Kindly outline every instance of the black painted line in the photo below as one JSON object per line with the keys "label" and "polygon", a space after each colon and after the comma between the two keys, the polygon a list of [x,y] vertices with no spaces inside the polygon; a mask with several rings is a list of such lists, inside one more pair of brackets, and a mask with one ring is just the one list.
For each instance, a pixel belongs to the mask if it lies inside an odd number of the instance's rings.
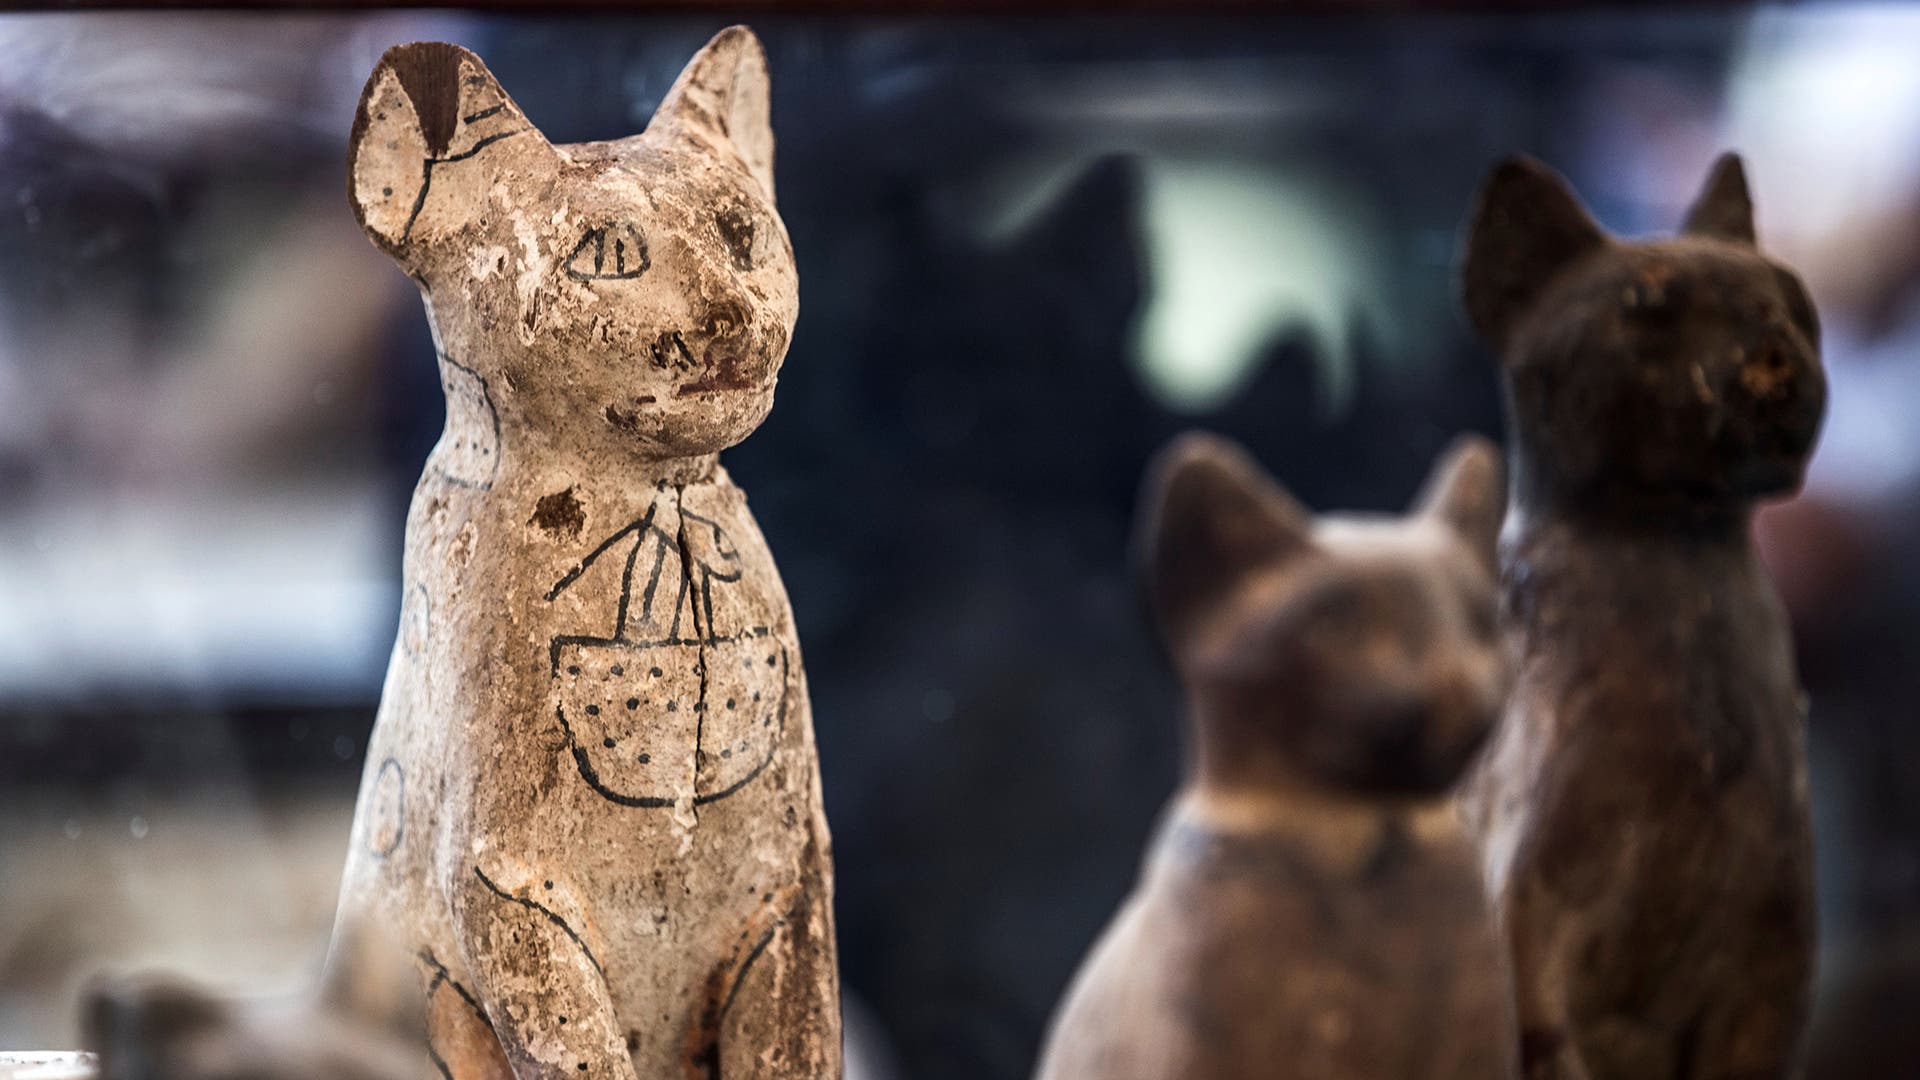
{"label": "black painted line", "polygon": [[760,776],[772,762],[778,751],[785,732],[789,696],[789,675],[786,648],[781,646],[781,661],[782,688],[776,728],[769,738],[767,751],[760,762],[750,771],[725,789],[705,795],[695,795],[695,805],[708,805],[735,794]]}
{"label": "black painted line", "polygon": [[458,362],[443,352],[436,352],[436,358],[451,367],[472,377],[479,386],[481,398],[489,416],[493,443],[493,448],[485,480],[470,480],[456,476],[436,464],[433,470],[444,479],[458,486],[474,490],[490,490],[498,471],[501,453],[500,421],[497,408],[491,396],[490,386],[485,377],[476,370]]}
{"label": "black painted line", "polygon": [[448,156],[428,159],[431,164],[438,165],[461,161],[471,158],[486,148],[507,138],[524,133],[531,129],[527,126],[488,136],[480,140],[467,150]]}
{"label": "black painted line", "polygon": [[[614,790],[603,781],[566,717],[564,706],[556,706],[556,717],[581,777],[595,793],[616,804],[632,808],[661,809],[673,807],[677,800],[660,796],[633,795]],[[781,645],[781,695],[778,708],[778,723],[768,738],[766,752],[755,767],[724,789],[704,794],[695,794],[692,805],[698,806],[710,805],[736,794],[762,775],[776,757],[785,734],[789,706],[791,681],[786,647]],[[557,659],[561,639],[556,639],[554,655]],[[696,756],[696,788],[698,764]],[[694,641],[679,644],[699,644]]]}
{"label": "black painted line", "polygon": [[437,165],[465,160],[472,157],[495,142],[525,132],[531,128],[519,128],[484,138],[467,150],[455,155],[439,158],[430,157],[423,160],[423,172],[421,189],[399,239],[403,241],[409,240],[411,231],[423,209],[432,182],[433,170]]}
{"label": "black painted line", "polygon": [[451,977],[449,970],[428,950],[423,950],[416,955],[436,972],[436,981],[443,980],[452,987],[479,1019],[491,1028],[491,1023],[483,1007],[471,992],[457,980]]}
{"label": "black painted line", "polygon": [[671,808],[676,800],[655,796],[632,796],[613,790],[601,780],[586,751],[580,744],[566,718],[563,705],[556,708],[556,714],[575,761],[578,772],[591,789],[604,798],[619,805],[636,808],[655,809]]}
{"label": "black painted line", "polygon": [[559,670],[558,662],[561,651],[568,646],[597,647],[618,647],[635,652],[660,647],[715,645],[732,643],[755,638],[768,637],[768,627],[755,627],[739,634],[717,635],[706,637],[668,637],[652,639],[636,639],[590,635],[557,635],[549,640],[550,671],[556,678]]}
{"label": "black painted line", "polygon": [[[399,785],[399,822],[393,842],[383,847],[379,847],[369,844],[369,849],[377,858],[384,860],[399,848],[405,836],[406,816],[406,778],[404,769],[398,762],[396,758],[390,755],[383,760],[373,785],[376,798],[380,785],[379,778],[385,775],[390,766],[393,770]],[[371,823],[377,828],[378,822]]]}
{"label": "black painted line", "polygon": [[682,515],[708,527],[713,532],[716,548],[722,556],[731,561],[738,562],[739,550],[730,546],[730,540],[724,528],[715,520],[691,511],[683,511]]}
{"label": "black painted line", "polygon": [[646,513],[610,535],[556,583],[547,593],[545,599],[550,603],[564,590],[572,585],[597,559],[630,532],[651,527],[657,506],[651,503]]}
{"label": "black painted line", "polygon": [[716,1022],[716,1028],[724,1021],[735,1001],[752,967],[765,951],[775,936],[782,923],[778,921],[769,928],[745,958],[736,974],[727,996],[720,1008]]}
{"label": "black painted line", "polygon": [[529,898],[525,898],[506,892],[489,879],[477,865],[473,867],[475,875],[486,888],[501,898],[541,914],[574,941],[604,981],[605,973],[599,962],[582,938],[564,919],[550,909]]}
{"label": "black painted line", "polygon": [[407,241],[419,215],[422,211],[431,186],[433,166],[434,162],[431,158],[423,160],[421,185],[407,220],[399,237],[399,242]]}
{"label": "black painted line", "polygon": [[632,582],[634,567],[648,537],[648,530],[640,530],[625,561],[621,577],[620,588],[613,630],[613,637],[618,640],[626,636],[632,594]]}
{"label": "black painted line", "polygon": [[[681,609],[693,584],[694,569],[697,564],[693,557],[686,538],[687,511],[684,500],[685,484],[675,485],[675,502],[676,530],[674,541],[680,561],[680,585],[676,602],[674,621],[669,632],[677,637]],[[698,606],[689,609],[694,621],[694,636],[698,639],[711,630],[710,626],[704,630],[700,624]],[[699,658],[700,664],[701,694],[704,699],[706,681],[704,649]],[[698,774],[698,756],[696,752],[695,777],[696,785]],[[700,744],[696,736],[696,751]]]}
{"label": "black painted line", "polygon": [[[659,581],[664,568],[667,539],[663,530],[650,526],[647,538],[655,541],[656,549],[654,560],[646,587],[643,593],[641,620],[650,627],[653,621],[653,607]],[[621,628],[621,633],[625,631],[624,623]]]}
{"label": "black painted line", "polygon": [[[693,794],[693,807],[700,807],[699,790],[704,755],[704,734],[709,677],[706,644],[696,646],[695,671],[698,682],[697,698],[693,708],[695,720],[695,735],[689,789]],[[685,484],[675,485],[676,546],[680,559],[681,581],[680,595],[684,598],[691,586],[695,566],[686,532],[687,520],[684,501]],[[701,638],[712,629],[710,625],[702,629],[698,601],[689,611],[693,618],[695,638]],[[677,633],[679,609],[677,604],[673,632]]]}
{"label": "black painted line", "polygon": [[[700,591],[701,607],[704,613],[704,626],[703,637],[711,636],[715,626],[713,615],[712,584],[713,576],[710,569],[702,562],[699,567],[701,572]],[[704,698],[705,681],[703,673],[703,702]],[[697,625],[696,630],[700,632],[703,628]]]}
{"label": "black painted line", "polygon": [[[674,612],[672,621],[668,629],[668,638],[677,639],[681,636],[679,630],[682,611],[686,607],[690,578],[690,568],[687,564],[685,547],[676,536],[674,542],[675,550],[681,562],[678,586],[674,602]],[[664,546],[667,538],[662,530],[662,542]],[[695,626],[695,640],[698,638],[699,628]]]}
{"label": "black painted line", "polygon": [[[453,979],[448,971],[429,950],[421,950],[415,955],[435,973],[433,979],[428,983],[424,996],[430,1012],[432,996],[442,984],[451,986],[488,1031],[492,1033],[492,1025],[480,1003],[458,980]],[[429,1033],[426,1049],[433,1063],[445,1080],[454,1080],[449,1067],[434,1047]]]}

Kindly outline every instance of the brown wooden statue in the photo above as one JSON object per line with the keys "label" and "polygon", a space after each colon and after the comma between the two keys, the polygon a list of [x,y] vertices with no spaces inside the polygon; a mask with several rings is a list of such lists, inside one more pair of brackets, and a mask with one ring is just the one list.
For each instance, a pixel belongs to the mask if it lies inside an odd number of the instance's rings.
{"label": "brown wooden statue", "polygon": [[1192,735],[1189,776],[1167,811],[1136,888],[1085,964],[1056,1019],[1039,1073],[1041,1080],[1409,1080],[1511,1076],[1514,1051],[1509,984],[1473,849],[1444,797],[1498,717],[1508,683],[1495,621],[1494,545],[1504,503],[1498,458],[1484,441],[1468,441],[1445,459],[1415,514],[1405,520],[1312,519],[1236,447],[1208,437],[1186,436],[1161,457],[1149,486],[1143,536],[1148,597],[1187,693]]}
{"label": "brown wooden statue", "polygon": [[1522,664],[1510,710],[1463,804],[1484,839],[1486,867],[1514,959],[1524,1063],[1529,1076],[1631,1080],[1782,1077],[1793,1073],[1808,1005],[1814,950],[1814,909],[1801,698],[1785,618],[1749,543],[1753,503],[1797,489],[1825,404],[1815,313],[1799,280],[1757,249],[1741,163],[1730,155],[1719,160],[1676,239],[1629,243],[1606,236],[1559,177],[1533,160],[1508,160],[1491,174],[1470,225],[1463,272],[1465,308],[1504,369],[1513,438],[1515,498],[1505,548],[1505,612]]}
{"label": "brown wooden statue", "polygon": [[757,39],[738,27],[723,31],[690,62],[643,134],[610,142],[554,146],[533,126],[475,55],[449,44],[409,44],[387,52],[368,81],[350,142],[351,201],[368,235],[423,288],[448,405],[445,431],[420,480],[407,521],[402,622],[364,772],[341,911],[397,930],[418,953],[433,1054],[450,1077],[835,1079],[841,1068],[830,863],[806,684],[789,603],[760,531],[715,454],[748,436],[767,415],[797,309],[794,259],[774,201],[767,67]]}

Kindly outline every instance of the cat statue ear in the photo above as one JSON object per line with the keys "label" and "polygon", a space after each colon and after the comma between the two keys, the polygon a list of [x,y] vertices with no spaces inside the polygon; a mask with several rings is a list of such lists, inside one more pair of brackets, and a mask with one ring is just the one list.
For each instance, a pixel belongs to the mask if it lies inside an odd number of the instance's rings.
{"label": "cat statue ear", "polygon": [[774,198],[773,152],[774,142],[770,119],[770,82],[765,52],[757,36],[747,27],[735,25],[721,31],[689,61],[657,110],[647,130],[676,132],[732,154],[761,185],[770,201]]}
{"label": "cat statue ear", "polygon": [[1415,504],[1417,514],[1440,521],[1453,530],[1491,573],[1498,574],[1498,540],[1506,509],[1504,469],[1497,448],[1484,437],[1470,435],[1461,437],[1440,457]]}
{"label": "cat statue ear", "polygon": [[1467,232],[1462,272],[1463,303],[1476,332],[1498,352],[1503,352],[1510,333],[1555,275],[1609,241],[1562,176],[1530,157],[1516,156],[1497,165],[1481,189]]}
{"label": "cat statue ear", "polygon": [[1686,216],[1682,229],[1683,234],[1710,237],[1749,246],[1757,246],[1752,204],[1741,158],[1736,153],[1723,153],[1716,161],[1702,189]]}
{"label": "cat statue ear", "polygon": [[533,126],[478,57],[462,47],[440,42],[420,42],[392,47],[382,57],[364,88],[349,143],[349,193],[357,218],[375,243],[406,265],[410,248],[428,239],[454,232],[484,210],[487,191],[504,171],[547,168],[558,159],[550,144]]}
{"label": "cat statue ear", "polygon": [[1161,452],[1150,467],[1137,536],[1147,599],[1174,654],[1186,653],[1210,616],[1249,575],[1276,567],[1312,547],[1310,515],[1272,481],[1239,445],[1208,434],[1191,433],[1181,436]]}

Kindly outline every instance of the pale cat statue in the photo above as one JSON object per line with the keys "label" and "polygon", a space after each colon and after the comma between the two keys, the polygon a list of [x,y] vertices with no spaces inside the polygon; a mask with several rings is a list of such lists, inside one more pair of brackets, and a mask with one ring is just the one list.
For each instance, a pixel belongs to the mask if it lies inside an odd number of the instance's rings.
{"label": "pale cat statue", "polygon": [[1189,775],[1166,812],[1135,889],[1086,962],[1055,1019],[1039,1070],[1040,1080],[1487,1080],[1514,1075],[1510,985],[1473,847],[1445,798],[1499,716],[1509,679],[1496,625],[1495,548],[1504,502],[1500,463],[1489,443],[1468,439],[1442,460],[1415,512],[1405,519],[1312,518],[1234,445],[1189,435],[1161,455],[1149,485],[1142,535],[1147,596],[1189,700]]}
{"label": "pale cat statue", "polygon": [[614,141],[554,146],[532,125],[476,56],[451,44],[419,43],[390,49],[369,78],[350,140],[350,198],[367,234],[422,287],[448,404],[446,426],[416,490],[407,521],[402,618],[361,787],[339,910],[401,934],[418,959],[434,1062],[449,1077],[836,1079],[842,1070],[830,855],[805,678],[788,599],[763,537],[716,454],[748,436],[767,415],[797,310],[795,263],[774,199],[768,73],[758,39],[739,26],[721,32],[691,60],[642,134]]}
{"label": "pale cat statue", "polygon": [[1816,314],[1797,276],[1758,250],[1743,167],[1731,154],[1718,161],[1677,237],[1629,243],[1602,232],[1561,177],[1528,158],[1495,168],[1469,223],[1462,274],[1466,311],[1502,366],[1514,445],[1514,498],[1503,555],[1505,623],[1521,664],[1508,713],[1461,804],[1485,843],[1486,868],[1513,960],[1526,1076],[1567,1080],[1757,1080],[1795,1075],[1811,995],[1815,920],[1802,701],[1786,618],[1751,545],[1754,504],[1796,490],[1821,425],[1825,398]]}

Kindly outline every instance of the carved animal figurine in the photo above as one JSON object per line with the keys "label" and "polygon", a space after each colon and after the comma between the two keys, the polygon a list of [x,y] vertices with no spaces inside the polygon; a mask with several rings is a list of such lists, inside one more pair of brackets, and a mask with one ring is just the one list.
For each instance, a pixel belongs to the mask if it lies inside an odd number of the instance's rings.
{"label": "carved animal figurine", "polygon": [[1469,227],[1463,274],[1465,308],[1504,369],[1514,447],[1515,496],[1504,552],[1505,613],[1521,664],[1510,709],[1462,805],[1484,839],[1486,870],[1513,957],[1525,1070],[1531,1078],[1776,1078],[1793,1073],[1810,991],[1815,924],[1801,698],[1785,618],[1749,541],[1754,502],[1796,490],[1823,416],[1824,390],[1815,313],[1799,280],[1757,249],[1742,165],[1731,154],[1719,160],[1676,239],[1624,243],[1602,233],[1561,178],[1532,160],[1508,160],[1491,174]]}
{"label": "carved animal figurine", "polygon": [[366,232],[423,288],[448,405],[446,427],[416,490],[407,522],[402,620],[360,791],[341,909],[400,930],[419,954],[434,1054],[448,1077],[838,1078],[841,1069],[829,847],[807,693],[792,616],[776,568],[742,496],[715,459],[766,417],[797,309],[794,259],[774,201],[767,69],[757,38],[741,27],[720,32],[687,66],[642,135],[609,142],[550,145],[471,52],[433,42],[390,49],[369,78],[351,138],[350,197]]}
{"label": "carved animal figurine", "polygon": [[333,946],[350,975],[321,994],[230,1001],[178,978],[153,975],[96,981],[86,992],[81,1021],[84,1044],[96,1051],[98,1080],[428,1080],[437,1074],[424,1038],[424,1002],[411,958],[398,945],[366,925],[342,924]]}
{"label": "carved animal figurine", "polygon": [[1443,461],[1413,516],[1396,521],[1336,517],[1314,521],[1232,444],[1189,435],[1164,452],[1154,471],[1144,534],[1146,593],[1188,696],[1191,727],[1190,775],[1167,811],[1136,888],[1086,962],[1055,1021],[1039,1072],[1040,1080],[1361,1080],[1429,1078],[1485,1080],[1512,1075],[1511,990],[1472,848],[1443,796],[1480,746],[1503,704],[1508,679],[1495,624],[1494,545],[1504,502],[1498,458],[1484,441],[1466,441]]}

